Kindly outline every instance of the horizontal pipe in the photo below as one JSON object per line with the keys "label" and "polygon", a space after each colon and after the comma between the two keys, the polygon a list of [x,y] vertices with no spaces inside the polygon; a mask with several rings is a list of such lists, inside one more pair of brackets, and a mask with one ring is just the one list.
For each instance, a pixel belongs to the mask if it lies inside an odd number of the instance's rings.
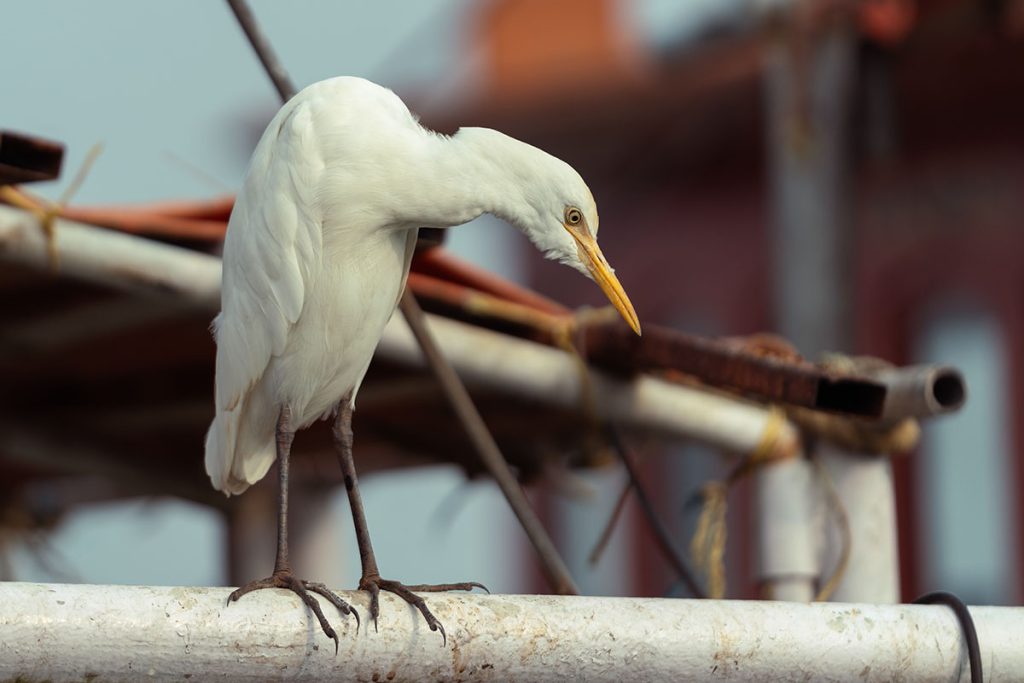
{"label": "horizontal pipe", "polygon": [[[884,381],[871,377],[833,375],[806,362],[748,348],[735,342],[705,339],[650,325],[641,339],[621,324],[590,324],[583,325],[584,339],[580,351],[588,361],[600,366],[638,371],[673,369],[693,375],[706,384],[793,405],[864,416],[916,416],[958,409],[965,396],[962,376],[953,368],[898,369],[885,374]],[[120,289],[172,295],[178,300],[214,311],[219,309],[221,262],[213,255],[57,218],[56,247],[61,270],[71,276]],[[470,318],[477,325],[498,325],[506,332],[549,340],[556,317],[549,312],[498,299],[484,307],[487,295],[466,293],[467,301],[451,295],[452,286],[425,276],[414,276],[409,281],[414,290],[425,289],[426,306],[447,314]],[[49,258],[45,237],[35,216],[0,204],[0,259],[48,268]]]}
{"label": "horizontal pipe", "polygon": [[[643,375],[624,380],[592,369],[584,381],[578,364],[563,351],[435,316],[428,316],[428,323],[439,344],[462,378],[470,385],[496,389],[538,402],[573,410],[589,404],[599,417],[613,419],[623,425],[657,432],[667,436],[692,438],[734,453],[749,453],[761,447],[772,412],[751,403]],[[392,361],[424,366],[425,360],[405,322],[395,317],[388,326],[377,351]],[[795,454],[799,445],[799,435],[790,422],[782,421],[767,457],[786,457]]]}
{"label": "horizontal pipe", "polygon": [[881,370],[877,375],[877,379],[888,387],[882,413],[882,419],[892,421],[907,418],[929,417],[958,410],[966,401],[967,389],[965,380],[961,372],[954,367],[933,365],[922,365]]}
{"label": "horizontal pipe", "polygon": [[[216,311],[220,304],[221,261],[215,256],[159,242],[61,219],[56,219],[56,250],[62,274],[122,290],[162,295],[171,295],[178,300]],[[44,271],[50,267],[46,241],[38,220],[26,212],[0,204],[0,260],[27,264]]]}
{"label": "horizontal pipe", "polygon": [[[842,413],[874,417],[879,416],[885,396],[885,387],[871,378],[835,376],[805,362],[750,350],[739,344],[693,336],[649,325],[642,339],[621,324],[584,324],[581,352],[591,363],[616,370],[641,371],[672,369],[697,377],[705,384],[779,402]],[[220,259],[204,253],[57,218],[56,247],[62,273],[120,289],[173,294],[177,298],[216,311],[219,307]],[[24,211],[0,205],[0,259],[29,263],[45,270],[50,258],[37,219]],[[460,312],[475,323],[494,326],[496,317],[504,316],[503,331],[536,336],[533,326],[550,324],[553,314],[510,302],[497,302],[489,307],[470,306]],[[412,277],[409,285],[427,287],[425,306],[452,315],[451,306],[464,304],[437,290],[446,288],[428,279]],[[519,308],[525,317],[512,315],[509,311]],[[485,295],[476,294],[473,301],[486,299]]]}
{"label": "horizontal pipe", "polygon": [[[146,587],[0,583],[0,680],[96,681],[269,680],[310,681],[443,681],[800,680],[833,681],[968,680],[966,649],[954,613],[944,606],[879,606],[832,603],[799,604],[778,602],[444,594],[426,595],[426,601],[447,629],[447,642],[426,627],[418,612],[390,594],[382,594],[378,630],[367,623],[365,594],[340,593],[361,612],[362,628],[327,604],[323,609],[339,633],[339,654],[297,597],[281,590],[258,591],[226,607],[227,588]],[[970,608],[977,626],[987,681],[1019,681],[1024,667],[1024,608],[977,607]]]}
{"label": "horizontal pipe", "polygon": [[[221,259],[199,252],[58,218],[57,247],[61,272],[95,283],[126,290],[170,295],[176,300],[214,312],[219,308]],[[747,453],[759,446],[770,412],[755,405],[645,376],[625,380],[595,372],[590,377],[595,409],[602,417],[613,417],[626,426],[655,429],[670,435],[694,438],[733,452]],[[430,315],[426,316],[446,355],[465,380],[571,410],[581,409],[584,403],[579,365],[564,351]],[[32,264],[41,269],[49,267],[46,244],[37,220],[28,213],[0,205],[0,259]],[[425,365],[419,347],[401,316],[394,316],[386,329],[377,352],[387,359],[419,366]],[[792,426],[785,422],[774,444],[782,456],[796,449],[797,435]]]}

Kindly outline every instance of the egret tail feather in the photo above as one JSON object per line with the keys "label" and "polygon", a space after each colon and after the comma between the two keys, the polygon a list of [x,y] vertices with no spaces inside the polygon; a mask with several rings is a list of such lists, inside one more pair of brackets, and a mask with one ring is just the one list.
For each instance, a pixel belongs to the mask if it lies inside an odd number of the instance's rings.
{"label": "egret tail feather", "polygon": [[214,487],[229,496],[241,494],[250,486],[263,478],[276,458],[275,445],[272,436],[260,444],[244,443],[253,439],[239,440],[239,429],[244,404],[240,404],[232,411],[218,411],[207,433],[205,449],[205,464],[207,473]]}

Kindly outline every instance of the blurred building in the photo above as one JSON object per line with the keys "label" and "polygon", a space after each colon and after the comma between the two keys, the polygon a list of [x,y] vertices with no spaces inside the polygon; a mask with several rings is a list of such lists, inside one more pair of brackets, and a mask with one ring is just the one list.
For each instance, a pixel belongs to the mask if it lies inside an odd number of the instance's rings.
{"label": "blurred building", "polygon": [[[693,332],[731,335],[778,329],[796,341],[810,358],[828,349],[878,356],[898,364],[941,360],[962,366],[972,390],[966,413],[930,427],[920,452],[896,459],[905,599],[939,586],[959,592],[970,602],[1014,602],[1024,594],[1024,544],[1017,541],[1024,516],[1024,369],[1015,352],[1024,347],[1024,233],[1024,2],[959,2],[952,0],[870,0],[862,2],[725,3],[675,41],[643,36],[635,4],[613,0],[494,0],[477,7],[472,52],[474,95],[453,106],[437,107],[427,121],[445,130],[460,124],[493,126],[559,155],[582,172],[600,203],[603,243],[643,320],[668,323]],[[685,541],[685,500],[714,466],[663,458],[649,461],[649,474]],[[628,540],[633,594],[660,594],[671,580],[650,551],[647,533],[639,522]],[[598,302],[586,281],[531,259],[531,285],[565,302]],[[737,594],[754,595],[744,541],[731,545]],[[793,210],[783,207],[792,158],[812,169]],[[797,295],[787,294],[783,269],[801,270],[804,259],[821,265],[821,278],[797,280]],[[779,225],[794,216],[811,217],[805,243],[793,243]],[[603,520],[571,519],[562,526],[562,537],[591,536]],[[734,538],[742,536],[746,490],[735,492]],[[847,52],[848,61],[829,61],[830,40]],[[814,311],[816,289],[839,295]],[[823,207],[805,207],[832,190],[836,195]],[[779,89],[779,68],[790,82]]]}

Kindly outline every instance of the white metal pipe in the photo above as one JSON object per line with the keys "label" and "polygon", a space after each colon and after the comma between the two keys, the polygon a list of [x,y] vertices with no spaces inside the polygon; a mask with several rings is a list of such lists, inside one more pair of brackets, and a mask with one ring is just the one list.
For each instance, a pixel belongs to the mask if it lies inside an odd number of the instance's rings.
{"label": "white metal pipe", "polygon": [[[175,300],[198,305],[213,313],[219,308],[221,261],[216,257],[134,236],[57,218],[57,248],[62,272],[88,281],[127,290],[171,294]],[[591,382],[596,410],[603,417],[614,417],[624,425],[660,431],[665,434],[697,439],[732,452],[746,453],[756,449],[763,436],[770,413],[759,406],[645,376],[626,381],[594,371]],[[510,392],[547,404],[578,410],[583,404],[578,364],[563,351],[428,314],[427,321],[448,358],[465,381]],[[48,267],[46,244],[36,218],[27,212],[0,205],[0,259],[31,264],[41,269]],[[421,366],[425,364],[418,346],[401,316],[394,316],[386,329],[377,352],[387,359]],[[790,453],[797,445],[797,432],[786,422],[777,437],[776,449]]]}
{"label": "white metal pipe", "polygon": [[[622,380],[592,369],[590,379],[594,408],[601,417],[614,418],[621,423],[670,435],[692,438],[732,452],[748,453],[756,449],[765,435],[771,412],[754,404],[642,375],[630,380]],[[428,323],[439,344],[467,384],[498,389],[551,405],[574,409],[582,406],[582,380],[577,363],[563,351],[436,316],[428,316]],[[407,325],[396,316],[386,330],[377,351],[391,360],[422,366],[425,362]],[[798,434],[790,422],[783,422],[775,438],[773,449],[780,453],[793,453],[798,446]]]}
{"label": "white metal pipe", "polygon": [[813,600],[820,571],[820,548],[821,526],[818,512],[818,486],[813,465],[801,456],[763,466],[757,471],[758,511],[757,515],[758,549],[762,594],[767,599],[807,602]]}
{"label": "white metal pipe", "polygon": [[[968,681],[966,650],[953,612],[943,606],[879,606],[838,604],[541,596],[427,595],[427,602],[449,631],[446,647],[413,609],[390,594],[382,594],[379,632],[365,624],[357,634],[354,620],[341,618],[332,606],[325,610],[340,635],[339,654],[296,596],[280,591],[259,591],[225,607],[226,588],[141,587],[0,583],[0,680],[101,681],[264,680],[317,681],[495,681],[748,680],[881,681],[904,680]],[[1024,608],[976,607],[971,610],[978,628],[987,681],[1020,681],[1024,667]],[[366,595],[343,593],[366,620]]]}
{"label": "white metal pipe", "polygon": [[[818,456],[825,471],[832,481],[845,510],[850,529],[850,556],[845,572],[831,599],[840,602],[897,603],[900,598],[899,552],[894,489],[891,463],[888,457],[850,453],[824,444],[819,449]],[[842,539],[833,517],[829,514],[830,520],[825,538],[823,565],[826,575],[835,569],[842,550]]]}
{"label": "white metal pipe", "polygon": [[[56,246],[61,272],[85,280],[125,290],[155,293],[174,293],[176,299],[218,310],[220,301],[221,260],[215,256],[122,233],[57,218],[56,223]],[[30,213],[0,204],[0,260],[25,263],[46,271],[49,265],[46,241],[38,220]]]}
{"label": "white metal pipe", "polygon": [[900,368],[887,368],[875,373],[876,378],[887,385],[886,397],[881,416],[882,420],[899,420],[909,417],[928,417],[959,410],[967,399],[967,389],[965,380],[961,372],[954,367],[934,365],[920,365]]}

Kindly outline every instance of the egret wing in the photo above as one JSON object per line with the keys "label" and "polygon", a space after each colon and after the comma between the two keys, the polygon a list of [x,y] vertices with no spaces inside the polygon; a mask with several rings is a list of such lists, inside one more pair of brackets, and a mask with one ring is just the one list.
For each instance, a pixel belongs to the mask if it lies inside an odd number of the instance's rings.
{"label": "egret wing", "polygon": [[224,247],[222,286],[222,311],[212,325],[217,343],[216,398],[217,414],[207,439],[206,466],[215,486],[233,488],[228,478],[254,481],[263,475],[274,459],[274,452],[254,454],[236,452],[245,435],[238,432],[248,427],[240,421],[249,389],[262,377],[272,357],[283,353],[290,331],[301,315],[311,274],[322,253],[322,221],[315,195],[318,177],[323,169],[323,159],[315,139],[315,128],[312,112],[302,103],[293,102],[278,113],[258,143],[245,182],[232,211]]}

